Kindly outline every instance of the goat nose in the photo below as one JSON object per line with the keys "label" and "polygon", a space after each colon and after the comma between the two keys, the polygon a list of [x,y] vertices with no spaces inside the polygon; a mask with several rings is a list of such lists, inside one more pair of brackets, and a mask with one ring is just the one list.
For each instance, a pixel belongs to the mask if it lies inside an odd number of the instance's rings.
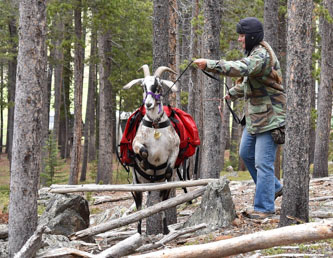
{"label": "goat nose", "polygon": [[146,103],[147,108],[150,108],[152,105],[152,103]]}

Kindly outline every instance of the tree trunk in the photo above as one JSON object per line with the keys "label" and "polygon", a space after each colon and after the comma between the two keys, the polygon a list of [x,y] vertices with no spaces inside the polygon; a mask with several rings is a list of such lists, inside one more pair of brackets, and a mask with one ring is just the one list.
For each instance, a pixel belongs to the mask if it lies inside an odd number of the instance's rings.
{"label": "tree trunk", "polygon": [[77,0],[74,12],[75,34],[76,35],[74,51],[75,52],[74,65],[74,104],[74,117],[73,140],[73,145],[71,153],[71,162],[70,169],[69,184],[77,184],[80,169],[81,153],[82,145],[81,147],[82,129],[82,103],[83,81],[84,59],[84,47],[83,49],[84,40],[82,30],[81,12],[82,10],[82,0]]}
{"label": "tree trunk", "polygon": [[[218,107],[217,97],[220,96],[220,86],[218,82],[208,77],[204,78],[203,97],[203,117],[204,125],[203,129],[202,152],[201,168],[202,172],[202,178],[218,178],[221,170],[220,163],[220,144],[216,144],[220,142],[220,133],[221,128],[220,117]],[[219,59],[220,55],[219,47],[220,48],[221,14],[221,5],[220,1],[214,0],[209,0],[204,2],[204,15],[205,19],[203,36],[204,38],[203,47],[204,51],[203,55],[207,58],[212,59]]]}
{"label": "tree trunk", "polygon": [[[196,115],[195,109],[196,105],[195,98],[198,94],[196,87],[197,83],[197,76],[198,70],[191,68],[188,72],[189,76],[187,84],[188,86],[188,96],[187,111],[193,118],[196,122],[198,127],[198,121]],[[191,22],[190,34],[189,51],[189,56],[188,60],[191,60],[195,57],[199,56],[198,53],[197,45],[198,36],[196,32],[197,27],[196,23]],[[197,19],[199,12],[199,7],[198,0],[191,0],[191,10],[192,8],[191,16],[191,21]],[[189,159],[191,167],[190,172],[191,178],[198,178],[198,176],[194,174],[194,169],[195,157]],[[200,171],[199,167],[197,171]]]}
{"label": "tree trunk", "polygon": [[98,167],[96,183],[112,184],[112,156],[113,150],[112,139],[113,135],[112,126],[112,119],[111,115],[112,109],[112,93],[111,84],[108,78],[111,73],[111,59],[110,55],[111,51],[111,31],[105,31],[99,32],[98,39],[98,50],[100,59],[99,72],[100,83],[99,96],[99,144]]}
{"label": "tree trunk", "polygon": [[47,82],[46,65],[47,59],[45,35],[46,35],[46,1],[21,0],[20,3],[20,22],[19,45],[16,94],[15,100],[16,106],[14,121],[13,145],[11,167],[11,173],[9,219],[9,256],[13,257],[16,252],[20,250],[23,245],[36,230],[38,218],[37,209],[38,186],[41,161],[41,138],[43,134],[43,111],[45,108],[45,102],[44,95],[47,88]]}
{"label": "tree trunk", "polygon": [[9,161],[11,161],[12,153],[12,146],[14,126],[14,112],[16,85],[16,81],[17,59],[17,45],[16,41],[17,35],[16,18],[16,14],[15,10],[18,4],[17,0],[11,0],[10,3],[11,7],[11,11],[8,24],[9,29],[10,45],[10,53],[12,57],[8,62],[8,104],[9,102],[8,110],[7,131],[6,150],[8,157]]}
{"label": "tree trunk", "polygon": [[[264,24],[265,38],[264,40],[268,42],[271,46],[275,53],[278,53],[279,45],[279,38],[277,37],[279,29],[279,4],[280,0],[265,0],[264,3]],[[281,147],[279,146],[277,150],[276,155],[274,167],[275,167],[274,171],[277,178],[280,178],[280,153]]]}
{"label": "tree trunk", "polygon": [[4,124],[4,102],[5,102],[3,94],[4,90],[4,65],[2,61],[0,65],[1,66],[0,77],[1,75],[1,80],[0,85],[1,83],[0,96],[0,153],[2,153],[3,149],[3,142]]}
{"label": "tree trunk", "polygon": [[[70,96],[70,87],[72,79],[73,74],[71,66],[72,61],[71,50],[72,52],[71,44],[65,44],[64,47],[64,51],[63,56],[64,54],[63,73],[63,81],[62,85],[63,85],[61,97],[62,99],[60,110],[60,119],[59,144],[61,147],[61,156],[63,159],[69,157],[69,152],[71,144],[72,120],[70,112],[70,107],[71,103]],[[69,21],[65,21],[64,26],[65,27],[64,31],[65,33],[64,38],[66,41],[70,41],[71,37],[70,31],[73,29]],[[69,20],[71,21],[72,13],[65,15],[70,17]]]}
{"label": "tree trunk", "polygon": [[[169,2],[169,17],[168,26],[169,30],[168,41],[168,67],[169,67],[175,71],[177,71],[179,66],[177,68],[177,47],[178,43],[177,40],[178,20],[177,13],[178,11],[177,0],[168,0]],[[177,106],[176,101],[176,93],[171,93],[173,92],[169,91],[169,99],[168,103],[172,106]],[[175,81],[177,79],[177,75],[172,73],[173,74],[169,74],[169,78],[171,81]]]}
{"label": "tree trunk", "polygon": [[284,152],[285,154],[285,164],[289,165],[284,167],[284,188],[280,220],[280,226],[288,225],[296,222],[295,218],[308,222],[309,218],[309,150],[310,106],[311,75],[311,40],[311,33],[313,1],[288,0],[288,29],[287,48],[288,52],[287,63],[287,70],[288,70],[286,95],[287,99],[286,122],[286,140]]}
{"label": "tree trunk", "polygon": [[[328,161],[331,123],[332,105],[333,70],[333,24],[330,22],[323,15],[320,17],[321,27],[321,66],[320,83],[318,91],[318,107],[317,114],[318,112],[314,159],[314,164],[313,177],[324,177],[328,176]],[[330,16],[333,17],[333,0],[323,0],[323,7],[328,10]]]}
{"label": "tree trunk", "polygon": [[277,38],[278,33],[279,19],[278,20],[279,8],[279,1],[281,0],[265,0],[264,3],[264,35],[265,39],[264,40],[268,42],[271,46],[275,53],[277,53],[278,47],[278,36]]}
{"label": "tree trunk", "polygon": [[55,57],[54,80],[54,123],[53,130],[56,141],[58,144],[59,134],[60,119],[61,109],[62,90],[63,86],[63,57],[64,57],[62,48],[61,47],[61,42],[62,44],[64,25],[61,16],[60,12],[56,17],[57,17],[55,28],[57,29],[57,33],[58,37],[55,41]]}
{"label": "tree trunk", "polygon": [[[153,21],[153,72],[160,66],[165,66],[169,65],[169,18],[170,14],[169,9],[169,0],[154,0]],[[164,97],[163,101],[165,105],[169,104],[169,93]],[[167,91],[166,87],[163,91]]]}
{"label": "tree trunk", "polygon": [[[97,142],[96,138],[97,128],[96,124],[98,120],[98,114],[97,110],[99,110],[97,100],[97,95],[98,97],[97,90],[97,66],[98,65],[94,64],[93,73],[94,79],[93,77],[94,87],[94,91],[92,99],[93,99],[91,103],[90,103],[92,110],[89,125],[90,123],[89,136],[88,159],[88,162],[96,161],[97,157],[96,152]],[[97,46],[97,39],[95,43]],[[96,50],[96,54],[97,56],[97,52]]]}
{"label": "tree trunk", "polygon": [[88,89],[88,93],[86,109],[86,116],[84,128],[84,149],[82,167],[80,181],[85,181],[86,179],[87,168],[88,158],[89,147],[90,145],[89,140],[91,140],[90,136],[91,134],[90,129],[91,131],[91,127],[90,123],[95,119],[94,112],[94,103],[95,87],[96,89],[95,82],[95,75],[96,73],[95,66],[96,46],[96,32],[97,31],[93,30],[91,36],[91,42],[90,59],[89,72]]}
{"label": "tree trunk", "polygon": [[[312,85],[310,93],[311,99],[311,108],[310,125],[310,129],[309,150],[309,163],[312,164],[314,163],[315,142],[316,140],[316,119],[314,115],[316,111],[317,88],[316,86],[318,81],[314,75],[310,78],[312,79],[311,81]],[[313,18],[312,27],[312,41],[311,50],[313,57],[319,46],[318,47],[317,33],[317,20]],[[312,58],[312,73],[313,75],[316,69],[316,65],[318,64],[318,60],[315,59],[317,58]]]}
{"label": "tree trunk", "polygon": [[[180,26],[179,27],[178,32],[181,36],[180,37],[181,41],[180,58],[180,65],[184,68],[188,63],[191,59],[190,57],[191,25],[191,17],[192,5],[191,0],[186,0],[184,1],[180,1],[179,6],[181,9],[181,15],[183,15],[179,19]],[[187,112],[188,100],[187,98],[186,104],[184,100],[183,100],[186,95],[188,97],[189,92],[190,74],[190,70],[183,74],[180,80],[180,108]]]}

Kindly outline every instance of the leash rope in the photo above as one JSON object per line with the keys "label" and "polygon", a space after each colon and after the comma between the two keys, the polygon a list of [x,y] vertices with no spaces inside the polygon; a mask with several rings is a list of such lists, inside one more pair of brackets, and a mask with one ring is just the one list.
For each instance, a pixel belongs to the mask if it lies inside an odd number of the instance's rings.
{"label": "leash rope", "polygon": [[[225,99],[225,101],[234,119],[236,123],[241,124],[241,120],[233,110],[231,107],[229,102]],[[203,73],[212,79],[213,79],[219,82],[220,84],[221,82],[221,80],[215,77],[207,72],[203,70],[201,70]],[[230,89],[227,84],[223,82],[223,83],[226,87],[228,92],[228,94]]]}
{"label": "leash rope", "polygon": [[163,97],[166,96],[166,95],[172,88],[179,80],[185,72],[191,65],[193,63],[193,59],[186,67],[182,72],[180,75],[173,84],[165,93],[165,94],[162,95]]}

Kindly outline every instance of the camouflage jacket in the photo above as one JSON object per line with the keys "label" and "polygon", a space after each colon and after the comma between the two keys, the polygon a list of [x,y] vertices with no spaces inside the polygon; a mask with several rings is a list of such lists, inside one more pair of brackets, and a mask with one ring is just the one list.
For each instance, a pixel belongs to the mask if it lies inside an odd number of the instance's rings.
{"label": "camouflage jacket", "polygon": [[235,85],[229,92],[232,100],[243,97],[245,101],[244,109],[247,129],[249,133],[253,134],[265,132],[285,125],[285,118],[286,98],[283,85],[279,84],[273,74],[272,69],[281,77],[281,72],[280,65],[271,47],[265,42],[263,42],[266,48],[262,45],[256,46],[251,52],[249,56],[237,61],[213,60],[208,60],[206,70],[210,72],[217,72],[223,75],[233,77],[242,77],[242,82]]}

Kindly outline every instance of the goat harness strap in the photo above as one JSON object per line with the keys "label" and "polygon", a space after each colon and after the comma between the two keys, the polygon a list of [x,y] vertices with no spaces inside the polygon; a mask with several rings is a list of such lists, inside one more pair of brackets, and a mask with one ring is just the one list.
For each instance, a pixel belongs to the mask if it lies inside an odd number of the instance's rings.
{"label": "goat harness strap", "polygon": [[169,119],[163,122],[159,123],[152,122],[144,119],[143,120],[142,122],[144,126],[157,129],[158,128],[164,128],[170,126],[170,124],[171,124]]}
{"label": "goat harness strap", "polygon": [[[155,166],[151,164],[147,161],[146,163],[145,161],[145,166],[148,166],[144,169],[150,169],[154,171],[154,175],[151,175],[146,173],[140,168],[138,164],[135,164],[135,169],[140,175],[146,179],[151,181],[152,182],[161,180],[166,178],[165,174],[157,175],[156,176],[156,171],[158,170],[165,169],[167,166],[168,165],[166,161],[164,164],[157,166]],[[136,155],[136,158],[140,161],[142,161],[142,158],[138,155]]]}

